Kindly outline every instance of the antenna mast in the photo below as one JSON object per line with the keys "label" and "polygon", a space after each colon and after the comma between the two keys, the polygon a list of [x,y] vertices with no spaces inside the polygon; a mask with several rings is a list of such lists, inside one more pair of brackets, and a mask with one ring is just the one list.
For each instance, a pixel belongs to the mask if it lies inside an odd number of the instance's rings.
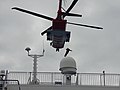
{"label": "antenna mast", "polygon": [[31,50],[28,46],[25,50],[28,52],[28,56],[32,57],[33,59],[33,73],[32,82],[31,80],[29,84],[39,84],[39,80],[37,78],[37,62],[38,60],[37,59],[44,56],[44,49],[42,55],[34,54],[29,54],[30,49]]}

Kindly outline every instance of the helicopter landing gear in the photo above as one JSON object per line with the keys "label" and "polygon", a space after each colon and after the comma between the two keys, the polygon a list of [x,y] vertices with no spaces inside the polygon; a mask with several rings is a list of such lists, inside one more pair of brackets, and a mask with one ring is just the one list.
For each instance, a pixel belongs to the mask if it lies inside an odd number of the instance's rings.
{"label": "helicopter landing gear", "polygon": [[50,46],[54,45],[53,44],[53,42],[50,42]]}
{"label": "helicopter landing gear", "polygon": [[59,48],[58,49],[57,47],[56,52],[59,52]]}

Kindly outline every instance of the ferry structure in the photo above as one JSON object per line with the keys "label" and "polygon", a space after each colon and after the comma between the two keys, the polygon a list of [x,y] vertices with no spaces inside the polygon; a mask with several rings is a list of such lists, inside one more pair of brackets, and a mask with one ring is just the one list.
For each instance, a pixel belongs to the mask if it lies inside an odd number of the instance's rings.
{"label": "ferry structure", "polygon": [[60,62],[59,72],[37,72],[37,68],[35,72],[35,65],[33,68],[33,72],[14,72],[6,70],[1,70],[0,73],[0,90],[120,90],[120,74],[115,74],[107,73],[106,74],[104,70],[102,73],[78,73],[77,70],[76,63],[74,59],[75,58],[69,57],[64,57]]}

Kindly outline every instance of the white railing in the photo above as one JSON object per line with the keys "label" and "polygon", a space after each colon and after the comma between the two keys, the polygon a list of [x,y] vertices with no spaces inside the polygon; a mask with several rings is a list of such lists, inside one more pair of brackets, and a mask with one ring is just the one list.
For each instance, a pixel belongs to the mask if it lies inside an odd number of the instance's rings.
{"label": "white railing", "polygon": [[[74,74],[71,78],[71,81],[72,85],[88,85],[93,86],[91,85],[102,86],[120,86],[120,74],[111,74],[105,73],[107,74],[97,73],[77,73],[75,77]],[[52,72],[54,73],[48,72],[38,72],[37,75],[38,81],[39,79],[39,84],[44,85],[46,84],[53,85],[57,82],[61,82],[62,83],[61,85],[65,84],[65,76],[62,74],[58,72]],[[20,84],[29,84],[29,83],[32,79],[32,74],[34,73],[30,72],[10,72],[8,75],[8,79],[17,80],[19,80]]]}

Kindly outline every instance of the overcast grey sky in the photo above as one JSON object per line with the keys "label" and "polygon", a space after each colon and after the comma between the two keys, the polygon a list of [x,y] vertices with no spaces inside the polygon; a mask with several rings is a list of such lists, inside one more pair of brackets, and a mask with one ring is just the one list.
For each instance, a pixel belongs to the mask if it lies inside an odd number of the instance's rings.
{"label": "overcast grey sky", "polygon": [[[51,25],[51,22],[48,21],[40,18],[29,15],[13,10],[11,10],[12,7],[17,6],[23,8],[43,14],[53,17],[56,17],[56,13],[58,8],[58,0],[0,0],[0,69],[6,69],[14,71],[32,71],[32,58],[28,57],[27,54],[24,49],[28,46],[32,48],[31,53],[40,54],[42,53],[43,46],[43,42],[44,40],[45,56],[39,59],[38,64],[38,71],[58,71],[59,67],[60,60],[64,57],[65,50],[68,46],[70,48],[74,51],[68,54],[75,59],[77,63],[78,72],[102,72],[104,69],[106,72],[113,73],[120,73],[120,18],[120,0],[79,0],[78,2],[71,12],[82,14],[83,16],[82,18],[78,18],[68,17],[66,18],[68,21],[87,24],[101,26],[104,28],[102,31],[98,31],[94,29],[87,28],[69,25],[67,25],[67,30],[72,32],[71,33],[71,37],[70,42],[65,44],[65,48],[61,49],[59,53],[54,51],[56,50],[55,49],[49,46],[49,42],[47,41],[46,40],[46,36],[42,37],[40,33]],[[68,2],[63,6],[67,9],[72,0],[65,0]]]}

